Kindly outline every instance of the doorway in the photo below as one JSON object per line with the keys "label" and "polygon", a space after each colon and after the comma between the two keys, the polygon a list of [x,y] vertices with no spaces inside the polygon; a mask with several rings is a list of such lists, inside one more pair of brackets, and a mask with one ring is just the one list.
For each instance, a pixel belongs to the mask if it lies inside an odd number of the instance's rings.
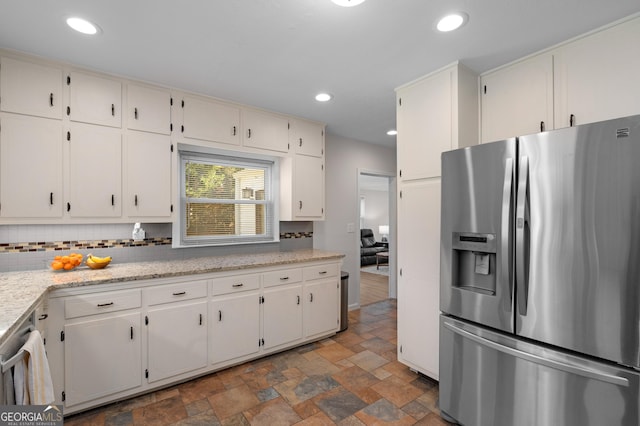
{"label": "doorway", "polygon": [[[358,180],[358,193],[359,199],[358,208],[359,228],[367,233],[371,232],[375,241],[375,247],[369,250],[361,249],[360,266],[359,270],[360,294],[359,302],[361,306],[396,297],[395,254],[395,176],[379,172],[359,171]],[[361,247],[361,231],[356,233],[358,246]]]}

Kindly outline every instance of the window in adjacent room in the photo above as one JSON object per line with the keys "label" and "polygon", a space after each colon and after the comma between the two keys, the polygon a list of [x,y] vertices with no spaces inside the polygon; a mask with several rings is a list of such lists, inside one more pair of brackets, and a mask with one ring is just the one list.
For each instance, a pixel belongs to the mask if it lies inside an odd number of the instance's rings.
{"label": "window in adjacent room", "polygon": [[272,172],[274,168],[274,161],[250,158],[240,158],[214,154],[192,153],[182,151],[181,158],[181,246],[208,245],[222,245],[276,241],[275,234],[275,214]]}

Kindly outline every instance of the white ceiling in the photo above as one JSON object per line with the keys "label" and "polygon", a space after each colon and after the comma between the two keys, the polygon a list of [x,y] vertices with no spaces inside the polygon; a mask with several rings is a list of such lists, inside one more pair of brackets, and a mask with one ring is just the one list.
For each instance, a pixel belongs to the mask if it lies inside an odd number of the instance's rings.
{"label": "white ceiling", "polygon": [[[395,138],[385,134],[388,129],[395,128],[395,88],[457,60],[479,73],[640,11],[639,0],[369,0],[357,7],[343,8],[325,0],[0,0],[0,47],[13,49],[89,68],[325,122],[328,133],[347,138],[395,147]],[[461,10],[469,15],[469,22],[457,32],[440,34],[433,31],[437,18],[452,10]],[[102,31],[96,38],[72,32],[63,21],[70,15],[80,15],[98,24]],[[313,98],[318,91],[328,91],[336,97],[326,105],[315,102]]]}

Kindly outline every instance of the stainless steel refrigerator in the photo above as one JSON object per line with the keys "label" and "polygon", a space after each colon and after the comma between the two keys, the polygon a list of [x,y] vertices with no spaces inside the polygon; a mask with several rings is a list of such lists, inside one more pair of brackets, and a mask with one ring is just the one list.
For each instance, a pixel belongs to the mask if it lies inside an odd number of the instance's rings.
{"label": "stainless steel refrigerator", "polygon": [[442,158],[442,183],[440,337],[440,411],[462,425],[578,425],[583,426],[640,425],[640,116],[634,116],[535,134],[443,153]]}

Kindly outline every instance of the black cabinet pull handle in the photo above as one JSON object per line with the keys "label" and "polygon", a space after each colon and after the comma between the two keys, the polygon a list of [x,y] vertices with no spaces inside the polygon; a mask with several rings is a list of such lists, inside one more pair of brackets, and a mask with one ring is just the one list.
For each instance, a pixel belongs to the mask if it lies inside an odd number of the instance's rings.
{"label": "black cabinet pull handle", "polygon": [[248,129],[248,138],[251,138],[251,129]]}
{"label": "black cabinet pull handle", "polygon": [[322,275],[327,274],[327,271],[321,271],[320,270],[319,275]]}
{"label": "black cabinet pull handle", "polygon": [[301,296],[297,295],[297,305],[300,305],[300,297]]}
{"label": "black cabinet pull handle", "polygon": [[138,206],[138,198],[137,193],[134,197],[134,205],[137,206]]}
{"label": "black cabinet pull handle", "polygon": [[186,293],[186,291],[180,291],[182,292],[177,292],[171,293],[175,296],[179,296],[187,294]]}
{"label": "black cabinet pull handle", "polygon": [[540,124],[540,131],[543,132],[545,131],[545,125],[544,121],[541,121]]}
{"label": "black cabinet pull handle", "polygon": [[49,99],[50,103],[50,107],[53,107],[54,105],[54,94],[52,93],[50,93],[50,97]]}
{"label": "black cabinet pull handle", "polygon": [[281,277],[280,280],[283,281],[289,280],[289,279],[288,275],[287,277]]}
{"label": "black cabinet pull handle", "polygon": [[137,108],[138,107],[134,108],[134,117],[137,121],[138,117],[138,112]]}
{"label": "black cabinet pull handle", "polygon": [[70,114],[70,106],[67,106],[67,110],[66,110],[68,117]]}
{"label": "black cabinet pull handle", "polygon": [[130,330],[130,337],[132,341],[133,339],[133,328],[131,325]]}
{"label": "black cabinet pull handle", "polygon": [[199,325],[202,325],[202,321],[203,317],[202,319],[202,314],[199,314]]}
{"label": "black cabinet pull handle", "polygon": [[573,127],[575,124],[575,116],[576,115],[572,114],[571,113],[569,121],[570,127]]}
{"label": "black cabinet pull handle", "polygon": [[238,288],[243,287],[244,284],[242,283],[236,283],[238,284],[234,284],[233,283],[232,288]]}
{"label": "black cabinet pull handle", "polygon": [[69,202],[67,204],[67,212],[69,212],[71,208],[71,206]]}
{"label": "black cabinet pull handle", "polygon": [[303,139],[301,138],[299,138],[299,145],[301,148],[303,141]]}
{"label": "black cabinet pull handle", "polygon": [[310,302],[313,302],[313,293],[310,293]]}
{"label": "black cabinet pull handle", "polygon": [[37,319],[41,321],[42,320],[44,320],[48,318],[48,314],[43,314]]}
{"label": "black cabinet pull handle", "polygon": [[110,306],[114,305],[114,302],[107,302],[109,303],[97,304],[97,307],[103,307]]}
{"label": "black cabinet pull handle", "polygon": [[55,204],[53,202],[53,192],[51,192],[50,195],[50,205],[51,205]]}
{"label": "black cabinet pull handle", "polygon": [[235,136],[236,136],[237,132],[237,130],[236,126],[233,126],[233,131],[232,135]]}
{"label": "black cabinet pull handle", "polygon": [[302,207],[303,204],[301,200],[299,202],[299,208],[301,211]]}
{"label": "black cabinet pull handle", "polygon": [[222,320],[222,313],[220,309],[219,311],[219,322],[223,321]]}
{"label": "black cabinet pull handle", "polygon": [[111,110],[112,116],[115,116],[115,105],[113,104],[111,104]]}
{"label": "black cabinet pull handle", "polygon": [[111,205],[114,206],[115,204],[115,197],[113,193],[111,196]]}

